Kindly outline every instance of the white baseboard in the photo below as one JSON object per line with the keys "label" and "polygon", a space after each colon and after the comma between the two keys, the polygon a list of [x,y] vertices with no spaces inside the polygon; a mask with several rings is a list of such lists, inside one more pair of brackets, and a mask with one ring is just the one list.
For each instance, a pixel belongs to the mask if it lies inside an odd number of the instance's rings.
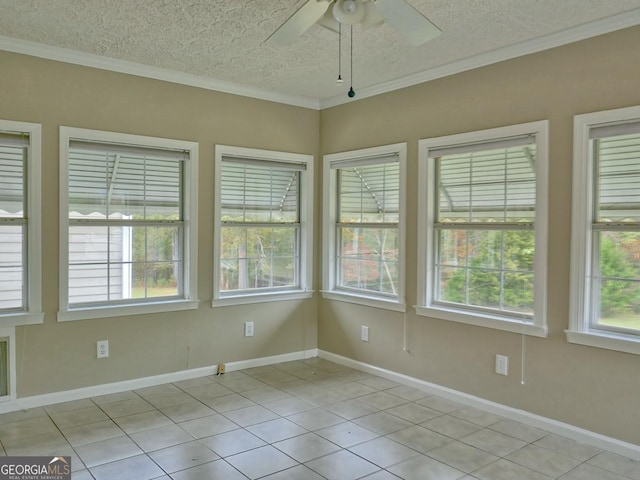
{"label": "white baseboard", "polygon": [[603,435],[568,424],[484,399],[412,377],[361,362],[326,351],[318,350],[319,357],[342,365],[372,374],[436,395],[510,419],[534,427],[587,444],[640,461],[640,446]]}
{"label": "white baseboard", "polygon": [[[152,376],[105,384],[58,392],[13,399],[0,403],[0,414],[88,398],[103,395],[138,389],[146,387],[169,383],[201,377],[218,373],[216,365]],[[318,355],[317,349],[307,350],[272,356],[233,362],[225,364],[227,372],[249,368],[269,365],[284,362],[312,358]]]}
{"label": "white baseboard", "polygon": [[[318,349],[310,349],[291,353],[232,362],[225,364],[227,372],[317,357],[385,378],[436,395],[516,421],[587,444],[640,461],[640,446],[592,432],[578,427],[507,406],[448,388]],[[153,376],[53,393],[38,395],[15,399],[0,403],[0,414],[114,393],[196,378],[217,373],[217,365],[214,365]]]}
{"label": "white baseboard", "polygon": [[246,360],[239,361],[228,363],[226,365],[226,371],[232,371],[281,363],[290,361],[301,360],[317,357],[318,355],[318,349],[311,349],[309,350],[301,351],[278,355]]}

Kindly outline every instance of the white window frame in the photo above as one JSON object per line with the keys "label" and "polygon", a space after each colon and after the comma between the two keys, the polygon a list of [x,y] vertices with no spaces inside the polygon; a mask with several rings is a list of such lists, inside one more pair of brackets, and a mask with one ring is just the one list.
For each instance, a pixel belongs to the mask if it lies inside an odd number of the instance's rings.
{"label": "white window frame", "polygon": [[[406,169],[407,143],[400,143],[324,155],[323,160],[323,284],[322,294],[324,298],[400,312],[406,312],[405,288],[406,226]],[[341,165],[355,161],[371,159],[375,161],[379,157],[397,156],[400,170],[398,238],[399,246],[398,269],[398,285],[396,299],[383,295],[377,295],[368,291],[359,292],[354,289],[344,290],[337,288],[337,222],[338,218],[337,205],[337,172]]]}
{"label": "white window frame", "polygon": [[[40,124],[4,120],[0,120],[0,130],[20,134],[27,134],[29,138],[28,154],[25,167],[27,176],[26,193],[27,209],[26,213],[27,223],[27,249],[26,253],[27,265],[25,273],[27,280],[26,296],[25,301],[27,309],[18,312],[14,311],[4,312],[0,311],[0,327],[12,327],[17,325],[38,324],[44,322],[44,314],[42,310],[42,259],[41,172],[41,163],[42,137]],[[14,351],[13,337],[11,337],[9,349]],[[1,335],[7,337],[10,335]]]}
{"label": "white window frame", "polygon": [[0,327],[0,339],[6,339],[7,343],[7,378],[8,394],[4,396],[0,397],[0,403],[9,402],[16,399],[17,395],[17,374],[16,335],[14,326],[6,327],[4,325]]}
{"label": "white window frame", "polygon": [[[548,210],[548,120],[542,120],[533,122],[478,131],[419,140],[418,238],[418,286],[416,311],[418,315],[511,332],[546,338],[548,331],[546,316]],[[534,223],[536,251],[534,261],[534,296],[533,317],[531,321],[527,321],[523,318],[498,315],[462,308],[456,308],[433,303],[434,247],[434,226],[436,202],[434,197],[435,185],[435,162],[430,156],[430,150],[448,147],[466,145],[481,147],[482,143],[497,141],[527,135],[534,135],[536,145],[536,211]]]}
{"label": "white window frame", "polygon": [[[214,236],[213,295],[212,306],[214,307],[311,298],[313,294],[313,243],[314,159],[313,155],[293,153],[216,144],[215,148],[214,163]],[[298,277],[300,285],[289,289],[274,291],[267,290],[263,291],[257,290],[220,293],[220,277],[221,267],[220,263],[221,241],[221,176],[223,159],[232,157],[275,162],[297,164],[305,164],[306,168],[300,175],[300,196],[299,200],[300,224],[299,248],[300,256]]]}
{"label": "white window frame", "polygon": [[[194,142],[86,129],[60,126],[60,248],[59,252],[60,266],[59,286],[60,290],[60,309],[57,316],[58,321],[66,321],[125,316],[130,315],[197,309],[198,305],[197,276],[198,200],[198,143]],[[167,300],[159,298],[146,302],[136,302],[135,304],[86,306],[69,307],[68,291],[69,261],[69,205],[68,196],[69,146],[71,140],[90,141],[153,148],[182,150],[188,153],[189,159],[185,161],[183,184],[185,191],[183,195],[184,225],[185,236],[183,258],[183,264],[186,271],[184,277],[183,298]]]}
{"label": "white window frame", "polygon": [[624,108],[578,115],[574,116],[573,177],[571,254],[570,312],[569,329],[565,331],[568,342],[578,344],[640,355],[640,335],[593,328],[590,324],[590,307],[591,303],[590,292],[590,278],[592,262],[592,248],[591,244],[594,195],[593,189],[594,173],[593,157],[591,153],[590,132],[592,128],[611,126],[640,121],[640,105]]}

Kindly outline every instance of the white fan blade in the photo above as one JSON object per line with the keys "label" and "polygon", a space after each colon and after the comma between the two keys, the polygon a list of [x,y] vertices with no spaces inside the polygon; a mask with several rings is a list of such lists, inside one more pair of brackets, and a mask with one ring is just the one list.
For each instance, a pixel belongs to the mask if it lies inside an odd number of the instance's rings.
{"label": "white fan blade", "polygon": [[374,2],[368,1],[364,3],[365,9],[365,16],[362,22],[363,31],[370,28],[379,26],[384,23],[384,18],[376,9]]}
{"label": "white fan blade", "polygon": [[412,45],[417,46],[435,37],[441,33],[441,30],[437,27],[423,15],[404,0],[369,0],[374,1],[378,13],[384,17],[385,21]]}
{"label": "white fan blade", "polygon": [[301,7],[278,28],[272,35],[268,37],[265,43],[278,46],[286,45],[293,42],[324,15],[329,5],[326,0],[309,0]]}
{"label": "white fan blade", "polygon": [[319,19],[317,23],[322,26],[336,33],[340,33],[340,27],[338,22],[333,15],[332,8],[327,8],[325,14]]}

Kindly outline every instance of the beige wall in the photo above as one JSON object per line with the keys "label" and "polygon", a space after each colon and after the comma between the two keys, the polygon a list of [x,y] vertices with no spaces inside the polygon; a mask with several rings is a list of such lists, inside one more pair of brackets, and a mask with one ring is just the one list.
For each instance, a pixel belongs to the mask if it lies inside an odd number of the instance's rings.
{"label": "beige wall", "polygon": [[[44,324],[16,329],[18,396],[35,395],[226,362],[304,350],[316,347],[640,445],[639,356],[567,344],[563,331],[568,323],[572,118],[575,114],[640,104],[639,27],[328,109],[321,112],[18,55],[0,52],[0,118],[43,124]],[[417,143],[418,139],[543,119],[550,119],[550,234],[548,302],[549,338],[527,338],[527,384],[520,386],[520,336],[509,333],[416,316],[411,307],[406,314],[410,351],[403,352],[403,314],[319,299],[211,309],[213,216],[213,147],[215,143],[315,154],[328,153],[408,141],[407,305],[416,303]],[[200,308],[195,311],[58,323],[58,127],[62,125],[198,141],[200,146],[199,259]],[[320,253],[321,161],[316,162],[316,253]],[[509,355],[512,374],[506,378],[492,373],[495,353]],[[95,340],[110,339],[110,359],[95,360]],[[256,319],[256,336],[248,340],[242,337],[242,322]],[[362,324],[370,325],[370,343],[359,341],[359,329]],[[320,286],[320,264],[317,260],[315,279]]]}
{"label": "beige wall", "polygon": [[[44,324],[16,328],[18,397],[65,390],[228,362],[299,351],[317,347],[315,299],[212,309],[213,169],[214,144],[222,144],[318,155],[319,148],[319,111],[252,99],[25,56],[0,52],[0,118],[43,124],[43,246]],[[194,311],[67,322],[57,322],[58,298],[58,217],[59,129],[60,125],[187,140],[199,142],[199,229],[198,274],[200,307]],[[110,340],[110,359],[97,361],[95,351],[98,339]],[[247,320],[256,320],[255,337],[243,338],[243,322]]]}
{"label": "beige wall", "polygon": [[[408,145],[407,223],[407,323],[410,354],[403,351],[403,314],[325,300],[320,301],[318,348],[338,354],[634,443],[640,444],[640,408],[639,356],[568,344],[562,331],[568,327],[572,137],[573,115],[640,104],[640,65],[636,60],[640,54],[640,28],[634,28],[456,75],[398,91],[324,110],[321,114],[321,151],[330,153],[406,141]],[[417,316],[411,306],[416,303],[417,205],[418,139],[465,132],[542,119],[550,120],[550,140],[548,292],[549,338],[527,338],[526,385],[520,385],[520,335]],[[511,374],[505,377],[494,374],[494,355],[509,355]],[[361,324],[370,325],[370,343],[358,340]]]}

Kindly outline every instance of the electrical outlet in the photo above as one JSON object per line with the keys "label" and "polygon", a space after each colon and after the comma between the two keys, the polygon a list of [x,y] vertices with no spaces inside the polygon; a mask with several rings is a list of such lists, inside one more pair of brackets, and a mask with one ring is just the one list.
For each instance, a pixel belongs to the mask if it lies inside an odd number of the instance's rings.
{"label": "electrical outlet", "polygon": [[500,355],[496,355],[495,368],[495,372],[498,374],[507,376],[508,374],[508,362],[509,358],[506,356]]}
{"label": "electrical outlet", "polygon": [[361,326],[361,340],[365,342],[368,342],[369,340],[369,327],[367,326]]}
{"label": "electrical outlet", "polygon": [[100,340],[102,341],[97,341],[97,357],[98,359],[102,358],[106,358],[109,357],[109,341],[107,340]]}
{"label": "electrical outlet", "polygon": [[254,323],[255,322],[251,321],[249,322],[245,322],[244,327],[244,333],[245,337],[252,337],[254,334]]}

